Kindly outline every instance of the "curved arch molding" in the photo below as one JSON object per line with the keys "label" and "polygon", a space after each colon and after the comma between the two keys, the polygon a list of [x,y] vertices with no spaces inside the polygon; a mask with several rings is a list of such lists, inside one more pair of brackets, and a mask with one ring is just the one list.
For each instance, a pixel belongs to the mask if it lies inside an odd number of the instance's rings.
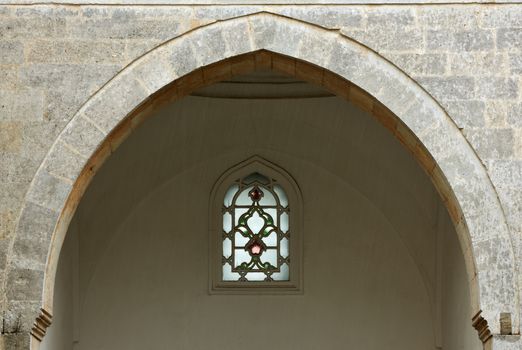
{"label": "curved arch molding", "polygon": [[[414,81],[389,62],[368,48],[339,33],[297,20],[268,13],[258,13],[211,24],[198,28],[161,45],[130,64],[103,87],[82,106],[56,140],[34,178],[27,194],[8,262],[7,277],[7,294],[8,312],[22,314],[22,325],[37,339],[42,337],[50,320],[55,271],[60,250],[70,220],[85,188],[101,163],[139,122],[139,116],[129,121],[128,115],[153,98],[161,99],[163,95],[158,91],[183,77],[184,83],[177,88],[193,92],[199,78],[208,84],[223,78],[226,71],[219,64],[207,78],[208,71],[203,68],[233,57],[258,52],[257,59],[261,61],[274,55],[305,63],[323,72],[322,80],[328,74],[333,80],[319,81],[342,97],[348,94],[346,86],[336,85],[336,80],[347,81],[373,97],[381,107],[395,117],[383,122],[417,158],[435,184],[455,224],[467,265],[473,312],[479,313],[491,333],[498,334],[500,330],[500,313],[512,313],[514,329],[518,329],[518,293],[515,282],[516,270],[513,250],[503,212],[496,193],[480,160],[453,122],[437,102]],[[301,72],[303,78],[314,82],[313,70]],[[358,104],[365,107],[364,97]],[[375,106],[372,114],[379,114]]]}

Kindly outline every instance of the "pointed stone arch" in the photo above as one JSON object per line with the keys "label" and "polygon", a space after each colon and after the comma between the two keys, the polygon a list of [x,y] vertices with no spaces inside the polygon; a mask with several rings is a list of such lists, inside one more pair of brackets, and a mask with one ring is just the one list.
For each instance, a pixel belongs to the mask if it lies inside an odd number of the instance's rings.
{"label": "pointed stone arch", "polygon": [[477,318],[479,326],[487,322],[486,332],[500,333],[500,312],[510,312],[518,329],[518,294],[515,281],[516,267],[510,236],[497,195],[481,162],[460,131],[438,103],[413,80],[392,64],[368,48],[341,34],[315,25],[269,13],[258,13],[203,26],[162,44],[125,68],[104,86],[81,107],[54,143],[35,176],[27,194],[10,254],[5,278],[10,289],[6,293],[7,306],[11,313],[19,312],[22,316],[22,326],[28,331],[36,317],[32,332],[34,339],[41,339],[50,321],[56,265],[69,222],[87,185],[105,159],[146,116],[160,104],[183,96],[197,88],[258,67],[266,66],[324,86],[340,96],[347,98],[376,117],[411,151],[433,181],[454,222],[464,253],[471,289],[472,309],[482,315]]}

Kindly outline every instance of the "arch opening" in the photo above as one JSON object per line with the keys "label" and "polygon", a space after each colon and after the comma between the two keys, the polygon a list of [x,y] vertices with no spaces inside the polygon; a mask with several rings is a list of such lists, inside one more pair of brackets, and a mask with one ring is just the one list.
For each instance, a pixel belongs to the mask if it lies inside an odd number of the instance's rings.
{"label": "arch opening", "polygon": [[[260,79],[259,73],[273,72],[273,65],[259,65],[255,71],[208,86],[203,85],[189,95],[151,110],[151,114],[111,156],[100,169],[82,198],[69,230],[55,280],[61,286],[76,258],[80,277],[76,289],[77,308],[56,303],[56,324],[77,324],[78,343],[80,348],[119,347],[169,346],[241,348],[241,337],[254,338],[257,329],[263,328],[275,347],[306,348],[351,346],[360,347],[378,329],[381,336],[366,347],[378,348],[386,345],[398,348],[480,348],[480,342],[470,323],[471,311],[464,261],[451,220],[430,181],[399,142],[380,124],[354,104],[292,76],[285,84],[288,94],[266,94],[255,89],[251,79]],[[206,243],[210,190],[224,171],[252,155],[258,155],[294,175],[304,197],[304,294],[270,295],[249,290],[249,295],[207,295],[207,261],[212,252],[211,239]],[[58,348],[49,342],[57,338],[52,326],[42,348]],[[245,57],[256,62],[274,54],[262,52]],[[270,91],[280,88],[282,76],[272,77]],[[231,325],[239,337],[231,340],[225,329]],[[401,331],[416,335],[398,341],[396,335]],[[68,316],[72,321],[64,322],[63,310],[79,310]],[[196,338],[200,328],[208,331],[204,341]],[[97,334],[96,339],[84,338],[82,334]],[[64,295],[62,286],[54,295]],[[131,315],[124,311],[133,304]],[[254,349],[265,345],[250,344]]]}

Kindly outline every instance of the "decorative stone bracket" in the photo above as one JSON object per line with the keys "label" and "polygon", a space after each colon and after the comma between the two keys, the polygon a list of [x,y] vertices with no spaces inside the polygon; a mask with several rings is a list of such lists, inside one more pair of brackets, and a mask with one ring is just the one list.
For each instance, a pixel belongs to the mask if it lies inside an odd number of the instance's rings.
{"label": "decorative stone bracket", "polygon": [[486,343],[492,336],[492,335],[488,326],[488,322],[481,316],[482,309],[472,318],[472,323],[473,327],[477,330],[480,340],[484,343]]}
{"label": "decorative stone bracket", "polygon": [[33,336],[41,342],[46,333],[47,328],[51,325],[52,321],[52,315],[48,312],[42,308],[40,314],[36,319],[31,330],[31,335]]}

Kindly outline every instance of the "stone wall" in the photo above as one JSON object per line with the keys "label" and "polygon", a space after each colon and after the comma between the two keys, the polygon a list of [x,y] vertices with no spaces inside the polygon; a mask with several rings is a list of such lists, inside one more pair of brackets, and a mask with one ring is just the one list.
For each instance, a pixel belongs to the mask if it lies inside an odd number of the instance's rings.
{"label": "stone wall", "polygon": [[[0,266],[4,271],[12,262],[7,259],[13,247],[13,238],[30,184],[53,143],[72,117],[87,101],[119,72],[149,50],[190,30],[221,20],[259,12],[270,12],[339,31],[344,35],[361,43],[396,65],[419,84],[442,105],[479,157],[498,195],[509,230],[516,260],[519,264],[522,232],[522,4],[492,4],[326,5],[215,5],[211,6],[73,5],[18,5],[14,2],[0,6],[0,210]],[[31,292],[31,275],[28,271],[23,279],[9,280],[1,273],[4,299],[25,299]],[[17,316],[6,312],[3,333],[17,334]],[[44,268],[33,261],[22,262],[28,270]],[[54,175],[71,184],[73,180],[59,172]],[[39,291],[35,289],[33,299],[38,299]],[[518,274],[518,284],[522,284],[522,275]],[[26,237],[33,241],[39,237]]]}

